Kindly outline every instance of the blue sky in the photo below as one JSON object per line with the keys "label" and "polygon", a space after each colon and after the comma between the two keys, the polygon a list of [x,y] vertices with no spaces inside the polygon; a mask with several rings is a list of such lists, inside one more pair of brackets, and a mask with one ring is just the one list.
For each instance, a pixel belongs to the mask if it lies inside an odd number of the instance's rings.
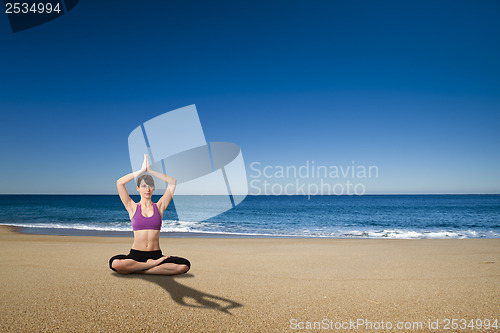
{"label": "blue sky", "polygon": [[0,16],[1,67],[0,104],[3,125],[0,134],[0,193],[116,193],[115,180],[131,171],[127,143],[128,134],[141,123],[165,112],[196,103],[207,141],[229,141],[240,145],[247,168],[252,162],[273,166],[303,165],[309,160],[318,165],[377,165],[379,178],[364,180],[367,193],[500,193],[500,63],[500,3],[496,1],[271,1],[236,2],[232,1],[151,1],[141,4],[131,1],[109,2],[82,0],[72,11],[53,21],[15,34],[11,32],[7,15]]}

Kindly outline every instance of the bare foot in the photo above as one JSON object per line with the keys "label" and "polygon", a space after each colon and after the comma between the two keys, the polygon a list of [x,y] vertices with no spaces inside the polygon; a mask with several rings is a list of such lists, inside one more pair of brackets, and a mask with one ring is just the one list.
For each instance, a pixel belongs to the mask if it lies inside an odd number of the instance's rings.
{"label": "bare foot", "polygon": [[148,258],[147,263],[154,264],[154,266],[153,267],[158,265],[164,261],[166,259],[170,257],[171,256],[162,256],[161,258],[154,260],[156,259],[149,259]]}

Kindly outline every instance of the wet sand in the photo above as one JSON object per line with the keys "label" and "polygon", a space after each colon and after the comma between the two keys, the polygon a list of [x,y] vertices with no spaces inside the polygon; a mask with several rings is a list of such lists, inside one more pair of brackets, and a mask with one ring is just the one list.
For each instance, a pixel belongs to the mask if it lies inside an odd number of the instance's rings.
{"label": "wet sand", "polygon": [[[187,274],[174,276],[121,275],[108,269],[108,259],[115,254],[127,254],[132,243],[132,237],[99,237],[38,235],[17,233],[13,227],[0,226],[0,279],[2,286],[0,293],[0,332],[64,331],[81,332],[162,332],[225,331],[244,332],[299,331],[309,327],[340,332],[346,331],[375,332],[377,328],[392,326],[394,331],[436,332],[445,330],[446,319],[498,319],[500,306],[500,239],[400,240],[382,239],[300,239],[160,238],[163,254],[187,257],[193,265]],[[416,325],[416,329],[396,330],[398,323]],[[494,333],[500,329],[485,330]],[[438,330],[433,330],[437,320]],[[434,326],[429,329],[429,320]]]}

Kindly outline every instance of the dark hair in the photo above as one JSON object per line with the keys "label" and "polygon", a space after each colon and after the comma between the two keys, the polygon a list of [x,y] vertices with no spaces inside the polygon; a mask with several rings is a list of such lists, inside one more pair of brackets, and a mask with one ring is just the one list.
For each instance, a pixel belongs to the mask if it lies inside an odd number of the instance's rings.
{"label": "dark hair", "polygon": [[143,174],[145,175],[141,175],[137,180],[137,187],[140,187],[142,180],[148,185],[154,187],[154,181],[152,176],[148,174]]}

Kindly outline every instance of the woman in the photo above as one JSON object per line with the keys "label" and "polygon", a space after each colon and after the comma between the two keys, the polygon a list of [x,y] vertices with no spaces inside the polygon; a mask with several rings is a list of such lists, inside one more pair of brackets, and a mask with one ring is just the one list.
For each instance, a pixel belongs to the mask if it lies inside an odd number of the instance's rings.
{"label": "woman", "polygon": [[[184,258],[172,256],[163,256],[159,244],[159,238],[162,221],[162,217],[172,198],[176,187],[176,181],[173,177],[151,170],[148,161],[147,155],[145,155],[143,164],[141,170],[126,175],[117,181],[117,187],[120,198],[128,212],[131,220],[134,233],[134,241],[129,254],[127,255],[120,254],[113,257],[109,260],[109,267],[116,272],[124,274],[135,273],[148,274],[171,275],[186,273],[190,268],[190,262]],[[151,199],[154,189],[154,181],[151,175],[143,175],[138,178],[137,185],[137,189],[141,197],[140,203],[135,203],[130,197],[126,189],[125,184],[146,171],[169,184],[163,196],[154,204]]]}

